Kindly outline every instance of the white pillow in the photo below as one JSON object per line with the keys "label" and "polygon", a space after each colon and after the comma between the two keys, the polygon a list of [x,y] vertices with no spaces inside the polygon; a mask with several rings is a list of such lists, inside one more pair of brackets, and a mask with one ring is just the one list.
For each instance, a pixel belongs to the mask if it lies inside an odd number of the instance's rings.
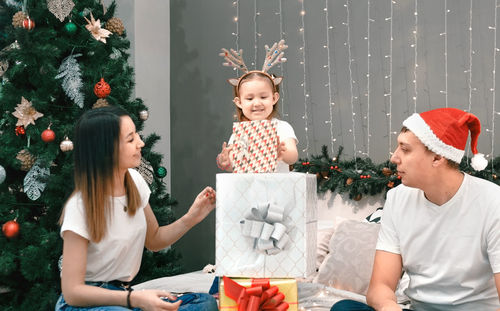
{"label": "white pillow", "polygon": [[316,270],[318,270],[321,264],[329,252],[329,243],[332,236],[335,230],[332,226],[331,228],[327,228],[318,230],[317,237],[317,243],[316,264]]}
{"label": "white pillow", "polygon": [[371,275],[373,264],[377,239],[380,225],[375,223],[363,222],[355,220],[345,220],[339,224],[330,240],[329,247],[330,252],[323,261],[320,267],[317,275],[313,282],[321,283],[339,289],[346,290],[363,295],[366,295]]}

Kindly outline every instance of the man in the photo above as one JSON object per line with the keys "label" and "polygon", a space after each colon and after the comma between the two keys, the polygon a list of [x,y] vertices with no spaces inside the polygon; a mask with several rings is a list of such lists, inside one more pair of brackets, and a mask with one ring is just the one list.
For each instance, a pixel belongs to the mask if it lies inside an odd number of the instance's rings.
{"label": "man", "polygon": [[405,294],[411,299],[411,310],[454,310],[458,311],[467,310],[495,311],[500,309],[500,187],[488,181],[465,174],[457,168],[463,156],[469,132],[471,131],[472,167],[477,170],[485,169],[487,162],[477,151],[477,142],[480,131],[480,122],[475,115],[453,108],[440,108],[411,116],[403,122],[403,128],[398,138],[398,146],[390,160],[396,164],[402,184],[388,192],[378,240],[371,280],[366,301],[371,307],[351,301],[342,301],[332,307],[332,311],[347,310],[401,310],[396,301],[395,291],[403,269],[407,272],[410,282]]}

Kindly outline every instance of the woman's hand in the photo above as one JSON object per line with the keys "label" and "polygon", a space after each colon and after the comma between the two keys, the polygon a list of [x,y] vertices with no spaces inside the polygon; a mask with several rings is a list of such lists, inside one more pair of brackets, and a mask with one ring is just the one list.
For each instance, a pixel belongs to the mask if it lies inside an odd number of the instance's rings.
{"label": "woman's hand", "polygon": [[230,157],[230,153],[233,149],[234,145],[227,146],[226,142],[224,142],[222,146],[222,149],[216,159],[218,167],[222,170],[231,171],[232,171],[232,162]]}
{"label": "woman's hand", "polygon": [[177,310],[182,302],[183,301],[179,300],[174,303],[166,302],[160,298],[167,298],[173,300],[178,298],[171,294],[167,291],[161,290],[138,290],[130,292],[130,302],[131,306],[135,308],[139,308],[144,311],[155,310]]}
{"label": "woman's hand", "polygon": [[216,197],[216,193],[214,189],[210,187],[206,187],[205,189],[198,194],[190,208],[186,214],[182,218],[185,224],[190,228],[198,223],[204,219],[215,207]]}

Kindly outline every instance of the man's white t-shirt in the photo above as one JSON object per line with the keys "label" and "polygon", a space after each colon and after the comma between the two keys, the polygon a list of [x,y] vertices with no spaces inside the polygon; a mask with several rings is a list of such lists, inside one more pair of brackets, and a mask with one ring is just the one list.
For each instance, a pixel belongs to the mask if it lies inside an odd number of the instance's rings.
{"label": "man's white t-shirt", "polygon": [[148,204],[150,193],[149,187],[140,174],[135,169],[129,169],[130,174],[135,183],[141,198],[141,203],[134,216],[130,216],[123,210],[127,203],[127,196],[113,197],[113,201],[111,217],[107,222],[108,230],[105,236],[99,243],[95,243],[90,240],[90,235],[85,219],[85,212],[80,193],[75,193],[66,203],[63,223],[60,232],[62,238],[64,231],[72,231],[89,241],[87,253],[87,263],[85,281],[110,281],[114,280],[131,281],[139,270],[143,253],[147,226],[143,208]]}
{"label": "man's white t-shirt", "polygon": [[500,273],[500,187],[483,179],[464,174],[464,179],[457,193],[447,202],[439,207],[427,200],[422,190],[401,185],[388,192],[376,249],[402,255],[403,267],[410,277],[410,284],[405,293],[412,301],[412,308],[416,310],[464,310],[496,310],[500,305],[493,273]]}
{"label": "man's white t-shirt", "polygon": [[[284,141],[286,139],[290,138],[294,139],[296,144],[298,143],[297,137],[296,136],[292,127],[288,122],[274,118],[271,120],[276,120],[277,122],[277,129],[276,127],[277,134],[280,140],[280,141]],[[275,172],[283,173],[284,172],[289,172],[289,165],[281,160],[277,162],[277,166]],[[234,140],[234,135],[232,134],[228,142],[228,146],[229,145],[233,144]]]}

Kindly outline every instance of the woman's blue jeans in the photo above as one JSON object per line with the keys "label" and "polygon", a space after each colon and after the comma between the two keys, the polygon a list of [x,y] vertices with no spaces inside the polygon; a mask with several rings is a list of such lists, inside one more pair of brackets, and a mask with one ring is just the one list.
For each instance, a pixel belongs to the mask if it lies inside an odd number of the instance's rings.
{"label": "woman's blue jeans", "polygon": [[[337,302],[337,303],[333,305],[330,311],[374,311],[376,310],[366,304],[357,301],[351,300],[342,300]],[[408,309],[407,309],[403,309],[403,311],[412,311]]]}
{"label": "woman's blue jeans", "polygon": [[[181,305],[178,310],[181,311],[214,311],[218,310],[217,302],[216,302],[215,298],[208,294],[201,293],[191,294],[195,297],[188,303]],[[57,302],[55,307],[55,311],[119,311],[132,310],[122,306],[106,306],[84,307],[76,307],[68,305],[64,299],[63,295],[61,294]],[[114,290],[125,290],[125,289],[117,287],[108,283],[102,282],[96,283],[87,283],[87,284],[109,289]],[[139,311],[142,309],[134,308],[133,311]]]}

